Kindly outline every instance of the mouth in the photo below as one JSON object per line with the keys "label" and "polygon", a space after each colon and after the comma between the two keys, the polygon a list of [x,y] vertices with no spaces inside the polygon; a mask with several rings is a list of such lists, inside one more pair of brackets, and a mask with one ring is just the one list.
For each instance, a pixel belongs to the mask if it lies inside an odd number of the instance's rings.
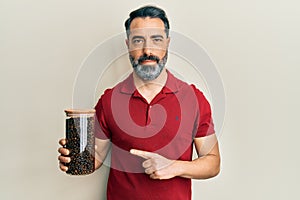
{"label": "mouth", "polygon": [[139,63],[142,65],[154,65],[158,63],[154,60],[144,60]]}

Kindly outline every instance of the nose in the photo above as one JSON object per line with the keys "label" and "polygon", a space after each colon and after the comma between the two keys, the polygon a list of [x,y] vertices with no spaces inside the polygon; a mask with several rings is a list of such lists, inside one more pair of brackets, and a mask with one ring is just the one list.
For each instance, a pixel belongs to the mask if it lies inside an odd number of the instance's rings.
{"label": "nose", "polygon": [[145,40],[143,47],[143,53],[148,56],[152,54],[153,47],[151,46],[151,42],[149,40]]}
{"label": "nose", "polygon": [[152,54],[151,48],[145,47],[147,48],[143,48],[143,52],[145,56],[146,54],[148,56]]}

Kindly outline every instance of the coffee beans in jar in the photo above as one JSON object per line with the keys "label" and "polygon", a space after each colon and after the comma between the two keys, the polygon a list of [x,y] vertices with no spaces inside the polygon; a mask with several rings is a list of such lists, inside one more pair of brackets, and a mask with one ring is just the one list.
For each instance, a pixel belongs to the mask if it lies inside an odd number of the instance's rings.
{"label": "coffee beans in jar", "polygon": [[95,120],[95,109],[85,110],[79,110],[71,109],[69,110],[64,110],[67,116],[66,123],[66,147],[70,153],[69,155],[71,159],[71,163],[66,163],[67,168],[68,166],[67,174],[76,175],[86,175],[94,172],[95,168],[95,138],[94,134]]}

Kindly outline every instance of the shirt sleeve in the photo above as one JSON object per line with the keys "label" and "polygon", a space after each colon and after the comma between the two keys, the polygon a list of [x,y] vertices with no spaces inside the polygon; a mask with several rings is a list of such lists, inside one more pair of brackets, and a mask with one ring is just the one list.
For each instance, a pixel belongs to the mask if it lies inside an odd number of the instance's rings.
{"label": "shirt sleeve", "polygon": [[95,125],[95,137],[105,140],[106,139],[110,139],[111,137],[111,133],[107,124],[106,118],[105,115],[105,105],[104,107],[105,98],[104,96],[107,91],[105,91],[104,95],[102,95],[95,107],[96,112]]}
{"label": "shirt sleeve", "polygon": [[194,90],[197,97],[199,109],[198,114],[198,118],[197,120],[198,124],[196,125],[196,129],[195,138],[200,137],[204,137],[215,133],[213,120],[212,118],[212,114],[210,105],[208,101],[205,97],[204,94],[193,85],[192,86],[192,87]]}

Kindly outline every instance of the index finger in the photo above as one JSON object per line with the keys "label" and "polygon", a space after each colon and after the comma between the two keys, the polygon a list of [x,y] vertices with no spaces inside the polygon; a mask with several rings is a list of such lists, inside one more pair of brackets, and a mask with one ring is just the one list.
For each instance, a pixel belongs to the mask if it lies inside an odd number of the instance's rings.
{"label": "index finger", "polygon": [[131,149],[130,152],[131,154],[141,157],[145,159],[149,159],[153,157],[154,157],[155,153],[145,151],[133,149]]}

